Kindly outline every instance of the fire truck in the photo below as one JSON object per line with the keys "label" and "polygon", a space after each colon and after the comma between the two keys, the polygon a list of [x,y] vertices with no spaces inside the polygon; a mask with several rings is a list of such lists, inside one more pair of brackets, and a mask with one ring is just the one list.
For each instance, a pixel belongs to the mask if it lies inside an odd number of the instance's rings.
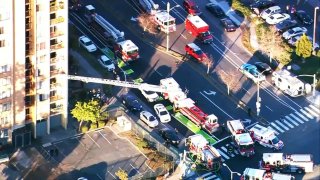
{"label": "fire truck", "polygon": [[85,16],[91,27],[93,27],[97,30],[102,33],[102,34],[107,40],[111,41],[111,43],[117,56],[121,58],[125,61],[130,61],[135,60],[139,58],[139,48],[130,40],[125,40],[124,33],[125,32],[122,32],[117,29],[105,19],[101,16],[99,15],[95,12],[95,8],[91,5],[87,5],[86,7],[85,5]]}
{"label": "fire truck", "polygon": [[209,115],[203,112],[200,108],[196,106],[194,101],[190,98],[187,98],[187,96],[185,92],[181,89],[179,84],[172,78],[168,78],[160,80],[160,86],[161,86],[165,89],[175,89],[175,91],[171,91],[167,93],[163,93],[163,95],[164,99],[168,99],[172,104],[173,102],[174,109],[175,111],[179,111],[180,112],[199,127],[211,134],[212,133],[218,130],[219,125],[218,122],[218,118],[213,114]]}
{"label": "fire truck", "polygon": [[253,132],[253,137],[255,142],[257,142],[263,146],[266,147],[272,148],[276,150],[279,150],[283,148],[284,147],[284,143],[276,136],[274,131],[273,130],[262,126],[258,124],[256,124],[248,131]]}
{"label": "fire truck", "polygon": [[266,171],[267,170],[256,169],[250,168],[246,168],[242,176],[241,175],[241,180],[294,180],[294,177],[290,175],[286,174],[275,173]]}
{"label": "fire truck", "polygon": [[248,131],[244,128],[244,126],[240,120],[230,120],[232,121],[227,121],[227,127],[232,136],[232,138],[234,142],[236,147],[242,156],[246,156],[248,157],[252,155],[254,155],[254,142],[252,138],[252,133]]}
{"label": "fire truck", "polygon": [[268,171],[290,172],[305,173],[313,172],[313,170],[314,164],[312,159],[312,155],[308,154],[286,154],[286,155],[282,153],[263,153],[263,158],[260,164],[261,169],[264,169]]}
{"label": "fire truck", "polygon": [[212,146],[210,146],[208,141],[200,134],[190,136],[186,139],[185,144],[188,148],[189,146],[189,153],[191,157],[191,159],[196,163],[194,164],[199,165],[213,171],[217,171],[220,169],[221,165],[221,156],[217,150]]}
{"label": "fire truck", "polygon": [[207,44],[213,42],[213,37],[211,33],[210,32],[209,25],[198,16],[194,16],[188,15],[185,22],[185,27],[188,32],[197,38],[202,42]]}
{"label": "fire truck", "polygon": [[304,83],[295,76],[291,74],[288,70],[282,69],[284,70],[274,71],[272,74],[272,80],[273,84],[285,93],[292,97],[296,97],[301,96],[307,94],[311,92],[311,86],[310,84],[306,84]]}

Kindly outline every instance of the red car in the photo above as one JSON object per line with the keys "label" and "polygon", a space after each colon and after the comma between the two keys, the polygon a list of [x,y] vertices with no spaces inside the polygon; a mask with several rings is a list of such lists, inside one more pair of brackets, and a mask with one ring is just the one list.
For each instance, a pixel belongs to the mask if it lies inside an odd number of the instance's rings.
{"label": "red car", "polygon": [[184,0],[183,3],[183,5],[185,9],[188,13],[188,14],[200,16],[202,13],[199,8],[195,3],[193,0]]}
{"label": "red car", "polygon": [[185,46],[185,48],[186,54],[196,59],[201,62],[202,62],[207,59],[207,55],[195,44],[194,43],[190,43]]}

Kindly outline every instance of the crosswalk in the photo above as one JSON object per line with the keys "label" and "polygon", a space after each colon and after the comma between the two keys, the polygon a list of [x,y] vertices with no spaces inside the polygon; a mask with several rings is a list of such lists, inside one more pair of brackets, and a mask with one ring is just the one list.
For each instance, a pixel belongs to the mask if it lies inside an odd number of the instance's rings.
{"label": "crosswalk", "polygon": [[206,173],[202,175],[195,179],[198,180],[221,180],[219,177],[211,172],[207,172],[209,173]]}
{"label": "crosswalk", "polygon": [[[271,129],[278,135],[284,133],[293,129],[311,120],[315,119],[319,120],[320,112],[319,108],[316,107],[312,105],[303,108],[298,111],[296,111],[270,123],[270,124],[267,128]],[[234,145],[233,141],[231,143],[215,149],[220,153],[223,162],[228,160],[234,157],[240,153],[235,150],[232,153],[228,152],[227,148],[226,147],[230,145]]]}

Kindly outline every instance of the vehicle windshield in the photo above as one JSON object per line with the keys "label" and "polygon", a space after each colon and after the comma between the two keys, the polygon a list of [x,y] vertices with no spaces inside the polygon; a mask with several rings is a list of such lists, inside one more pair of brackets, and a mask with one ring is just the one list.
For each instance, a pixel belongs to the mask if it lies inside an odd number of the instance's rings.
{"label": "vehicle windshield", "polygon": [[89,46],[93,44],[92,43],[91,41],[86,41],[88,42],[84,42],[85,46]]}
{"label": "vehicle windshield", "polygon": [[288,33],[292,34],[293,32],[294,34],[294,30],[290,29],[289,31],[288,29]]}
{"label": "vehicle windshield", "polygon": [[111,65],[113,63],[109,60],[105,61],[102,62],[106,65]]}
{"label": "vehicle windshield", "polygon": [[135,50],[129,51],[126,53],[129,55],[134,55],[138,53],[138,49]]}
{"label": "vehicle windshield", "polygon": [[165,26],[170,25],[174,25],[175,24],[175,20],[171,20],[171,21],[164,22],[164,24]]}
{"label": "vehicle windshield", "polygon": [[168,113],[165,111],[160,111],[159,114],[163,116],[163,115],[167,115]]}
{"label": "vehicle windshield", "polygon": [[204,32],[203,32],[200,34],[204,37],[211,35],[210,34],[210,32],[208,31]]}
{"label": "vehicle windshield", "polygon": [[202,50],[198,50],[194,52],[198,55],[202,55],[203,54]]}
{"label": "vehicle windshield", "polygon": [[279,141],[278,137],[276,137],[270,141],[272,141],[272,144],[276,144],[279,143],[280,139]]}
{"label": "vehicle windshield", "polygon": [[227,22],[227,27],[233,27],[235,26],[231,23],[233,22],[228,21],[230,22]]}
{"label": "vehicle windshield", "polygon": [[148,95],[154,94],[154,92],[152,91],[146,91],[144,92]]}
{"label": "vehicle windshield", "polygon": [[264,12],[268,14],[272,11],[269,9],[268,9]]}
{"label": "vehicle windshield", "polygon": [[244,150],[248,150],[253,148],[255,146],[252,144],[248,144],[250,145],[242,145],[238,146],[241,148],[239,149],[243,151]]}
{"label": "vehicle windshield", "polygon": [[153,116],[150,116],[149,121],[155,121],[157,119]]}

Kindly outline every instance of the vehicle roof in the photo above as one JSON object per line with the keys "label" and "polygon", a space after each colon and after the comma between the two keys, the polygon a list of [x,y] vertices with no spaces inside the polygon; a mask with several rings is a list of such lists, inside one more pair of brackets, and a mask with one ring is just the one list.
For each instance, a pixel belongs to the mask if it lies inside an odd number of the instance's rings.
{"label": "vehicle roof", "polygon": [[168,19],[168,15],[167,11],[159,11],[161,12],[157,12],[155,15],[157,18],[164,22],[171,21],[171,20],[175,20],[176,19],[169,14],[169,18]]}
{"label": "vehicle roof", "polygon": [[141,111],[141,114],[143,114],[148,117],[155,116],[153,115],[148,111]]}
{"label": "vehicle roof", "polygon": [[138,50],[138,47],[130,40],[124,40],[126,41],[122,41],[118,43],[123,49],[123,50],[127,51]]}
{"label": "vehicle roof", "polygon": [[251,64],[246,63],[242,65],[241,64],[241,68],[254,69],[256,69],[256,66]]}
{"label": "vehicle roof", "polygon": [[163,79],[160,80],[160,84],[165,87],[166,87],[166,89],[174,88],[178,88],[180,87],[178,83],[173,79],[175,78],[170,77],[169,78]]}
{"label": "vehicle roof", "polygon": [[194,135],[189,137],[189,138],[192,144],[193,144],[199,148],[206,146],[208,143],[208,142],[201,134],[198,134]]}
{"label": "vehicle roof", "polygon": [[199,46],[198,46],[194,43],[191,43],[187,44],[189,47],[195,50],[200,50]]}
{"label": "vehicle roof", "polygon": [[293,28],[290,29],[294,31],[302,30],[306,30],[306,28],[304,27],[295,27]]}
{"label": "vehicle roof", "polygon": [[231,120],[233,121],[228,121],[229,123],[232,127],[234,131],[240,130],[244,129],[243,125],[240,120]]}
{"label": "vehicle roof", "polygon": [[285,174],[275,173],[273,171],[272,176],[272,180],[291,180],[292,178],[292,176],[288,174]]}
{"label": "vehicle roof", "polygon": [[264,137],[269,137],[274,136],[274,131],[272,131],[272,130],[262,126],[258,124],[254,125],[256,126],[253,126],[250,130],[254,131],[254,133]]}
{"label": "vehicle roof", "polygon": [[86,8],[87,9],[90,11],[96,9],[91,5],[87,5]]}
{"label": "vehicle roof", "polygon": [[283,159],[283,153],[263,153],[263,161],[267,161],[274,162],[279,160],[282,161]]}
{"label": "vehicle roof", "polygon": [[154,107],[160,110],[166,110],[167,112],[167,110],[163,104],[156,104]]}
{"label": "vehicle roof", "polygon": [[101,60],[105,61],[109,61],[111,59],[109,58],[105,55],[101,55],[100,58],[101,56]]}
{"label": "vehicle roof", "polygon": [[244,133],[242,134],[237,134],[235,135],[235,139],[241,144],[252,144],[253,142],[253,141],[249,133]]}
{"label": "vehicle roof", "polygon": [[88,37],[84,36],[82,36],[79,38],[85,42],[90,42],[91,41]]}
{"label": "vehicle roof", "polygon": [[199,28],[204,27],[209,25],[198,16],[188,16],[187,19],[191,22],[193,22],[191,23],[197,27],[195,28]]}
{"label": "vehicle roof", "polygon": [[244,172],[244,175],[247,175],[251,177],[259,178],[263,178],[266,171],[267,170],[256,169],[250,168],[246,168]]}
{"label": "vehicle roof", "polygon": [[277,14],[273,14],[270,16],[268,17],[276,17],[274,18],[281,17],[285,17],[286,16],[285,13],[275,13]]}
{"label": "vehicle roof", "polygon": [[284,69],[274,72],[276,74],[280,77],[285,80],[291,85],[300,85],[300,86],[304,84],[303,82],[296,77],[292,76],[292,74],[287,70]]}
{"label": "vehicle roof", "polygon": [[307,154],[292,154],[294,155],[289,155],[290,159],[293,161],[312,161],[312,159],[311,155]]}
{"label": "vehicle roof", "polygon": [[273,10],[282,9],[278,6],[273,6],[266,9],[267,10],[268,9]]}

